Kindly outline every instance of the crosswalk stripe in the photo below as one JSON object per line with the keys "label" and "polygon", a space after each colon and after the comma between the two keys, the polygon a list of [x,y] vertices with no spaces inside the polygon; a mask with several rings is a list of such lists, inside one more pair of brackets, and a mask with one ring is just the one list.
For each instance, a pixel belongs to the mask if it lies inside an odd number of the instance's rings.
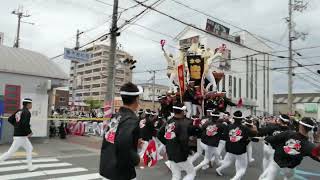
{"label": "crosswalk stripe", "polygon": [[[43,158],[39,159],[33,159],[32,162],[34,163],[38,163],[51,162],[55,162],[59,161],[58,159],[54,158]],[[8,161],[2,162],[1,161],[0,166],[5,165],[18,164],[22,163],[26,163],[28,161],[24,160],[11,160],[13,161]]]}
{"label": "crosswalk stripe", "polygon": [[[40,168],[46,168],[57,167],[61,167],[72,166],[72,164],[68,163],[52,163],[50,164],[42,164],[34,165],[35,167]],[[27,166],[25,165],[22,165],[18,166],[4,167],[0,167],[0,172],[6,172],[11,171],[22,170],[27,169]]]}
{"label": "crosswalk stripe", "polygon": [[101,178],[100,174],[98,173],[92,173],[94,174],[89,174],[74,176],[70,176],[59,178],[55,178],[49,180],[73,180],[84,179],[89,180]]}
{"label": "crosswalk stripe", "polygon": [[40,171],[24,173],[18,173],[7,175],[0,176],[0,179],[3,180],[17,179],[28,178],[40,176],[52,175],[61,174],[71,173],[80,172],[88,171],[87,169],[83,168],[70,168],[68,169],[50,170]]}

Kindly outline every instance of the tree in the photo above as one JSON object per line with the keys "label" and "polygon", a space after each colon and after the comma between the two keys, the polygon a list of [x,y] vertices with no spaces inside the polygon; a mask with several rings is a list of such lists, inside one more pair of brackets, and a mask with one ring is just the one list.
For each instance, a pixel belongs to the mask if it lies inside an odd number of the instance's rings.
{"label": "tree", "polygon": [[94,100],[93,98],[89,98],[84,101],[89,107],[91,109],[89,110],[101,108],[102,106],[102,102],[98,100]]}

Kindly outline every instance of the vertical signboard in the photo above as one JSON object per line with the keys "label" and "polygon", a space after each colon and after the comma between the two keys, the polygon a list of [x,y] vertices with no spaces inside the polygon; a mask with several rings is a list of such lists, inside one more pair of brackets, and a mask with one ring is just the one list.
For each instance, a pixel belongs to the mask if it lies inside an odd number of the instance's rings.
{"label": "vertical signboard", "polygon": [[20,103],[21,91],[21,87],[16,85],[5,85],[4,105],[4,113],[9,113],[9,114],[13,113],[20,108]]}

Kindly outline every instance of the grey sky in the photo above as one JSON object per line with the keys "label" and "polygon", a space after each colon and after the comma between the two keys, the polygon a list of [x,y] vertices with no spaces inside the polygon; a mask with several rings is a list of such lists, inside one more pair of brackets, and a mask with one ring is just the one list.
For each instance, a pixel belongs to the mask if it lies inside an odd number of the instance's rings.
{"label": "grey sky", "polygon": [[[10,13],[21,4],[32,16],[23,20],[36,23],[34,26],[26,24],[22,24],[21,33],[21,47],[38,51],[50,57],[62,53],[64,47],[73,47],[75,43],[75,35],[76,29],[85,30],[95,28],[81,37],[81,43],[87,42],[101,35],[109,30],[110,23],[109,19],[112,12],[112,7],[100,3],[94,0],[1,0],[0,13],[0,32],[5,32],[5,45],[12,46],[16,33],[17,17]],[[284,19],[288,13],[287,0],[184,0],[179,1],[210,14],[215,17],[219,18],[257,34],[285,45],[287,44],[287,27]],[[122,32],[121,36],[119,40],[124,50],[132,54],[139,61],[136,71],[155,69],[164,69],[166,64],[160,49],[159,40],[166,39],[170,45],[177,45],[170,38],[147,30],[135,25],[131,25],[126,31]],[[305,41],[295,41],[294,48],[306,47],[320,45],[320,23],[318,19],[320,16],[320,2],[317,0],[309,0],[309,8],[303,13],[295,12],[296,29],[302,31],[310,33]],[[154,12],[151,11],[138,21],[137,24],[162,32],[171,36],[176,36],[185,26],[180,24]],[[171,0],[166,0],[156,8],[187,22],[194,24],[199,27],[204,28],[207,17],[178,5]],[[275,80],[274,89],[275,92],[285,92],[287,88],[287,78],[286,74],[274,72],[273,76]],[[307,91],[310,92],[319,91],[319,89],[302,80],[295,78],[294,91],[299,92]],[[143,9],[142,7],[137,7],[126,12],[120,17],[128,19]],[[305,50],[299,52],[305,57],[320,55],[319,49]],[[303,68],[299,68],[294,72],[308,72],[305,77],[316,84],[320,84],[319,81],[312,80],[307,76],[312,76],[317,79],[319,79],[316,75],[307,71]],[[152,76],[150,74],[134,74],[138,82],[144,82]],[[164,72],[157,74],[157,82],[162,84],[168,82]],[[125,8],[136,4],[131,0],[120,0],[120,6]],[[313,59],[300,59],[301,64],[312,64],[320,61],[315,58]],[[274,67],[281,66],[287,66],[287,61],[277,59],[273,64]],[[69,64],[63,60],[54,60],[59,64],[67,71]],[[275,50],[282,50],[286,48],[271,44]],[[113,0],[100,0],[112,5]],[[231,33],[240,30],[226,25],[231,28]],[[318,67],[309,67],[315,72]],[[156,0],[149,0],[149,5]],[[119,24],[124,22],[120,19]],[[170,52],[175,50],[169,48]]]}

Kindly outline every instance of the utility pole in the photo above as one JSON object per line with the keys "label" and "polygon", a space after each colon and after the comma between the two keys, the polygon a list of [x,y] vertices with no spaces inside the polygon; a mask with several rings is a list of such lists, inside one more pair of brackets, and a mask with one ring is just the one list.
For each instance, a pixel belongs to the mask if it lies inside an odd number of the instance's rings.
{"label": "utility pole", "polygon": [[294,0],[294,2],[293,4],[293,0],[289,0],[289,5],[288,3],[289,9],[289,17],[287,18],[289,33],[289,38],[288,36],[289,42],[289,55],[288,68],[289,66],[288,75],[288,109],[289,113],[292,113],[293,111],[293,94],[292,96],[293,88],[293,65],[292,67],[293,59],[293,50],[292,45],[293,47],[293,41],[300,39],[304,40],[307,33],[299,32],[295,31],[295,24],[293,21],[293,11],[303,12],[307,7],[308,3],[304,3],[303,0]]}
{"label": "utility pole", "polygon": [[289,38],[289,55],[288,68],[289,66],[288,75],[288,109],[289,113],[292,113],[293,111],[293,104],[292,91],[293,81],[292,72],[293,74],[292,65],[293,54],[292,47],[292,12],[292,0],[289,0],[289,15],[288,20]]}
{"label": "utility pole", "polygon": [[156,70],[153,70],[148,72],[153,74],[152,79],[152,98],[153,110],[154,112],[156,108],[155,105],[155,94],[156,96],[155,91],[155,87],[156,81],[155,80],[156,74]]}
{"label": "utility pole", "polygon": [[[112,113],[114,112],[114,81],[115,69],[116,53],[117,43],[118,29],[117,25],[118,17],[118,0],[114,0],[113,9],[112,21],[112,25],[110,35],[110,41],[111,39],[110,47],[110,51],[108,65],[108,73],[106,89],[105,100],[105,109],[106,107],[106,106],[110,106]],[[106,114],[109,116],[112,114]]]}
{"label": "utility pole", "polygon": [[[76,82],[77,78],[76,80],[77,75],[76,77],[77,73],[77,64],[79,64],[75,61],[73,61],[73,68],[74,66],[73,73],[73,78],[72,93],[72,105],[75,106],[76,93],[75,92],[77,83]],[[76,44],[74,49],[77,50],[79,50],[80,44],[79,40],[80,36],[83,32],[81,32],[78,30],[77,29],[76,38]]]}
{"label": "utility pole", "polygon": [[20,6],[19,8],[13,11],[12,10],[12,14],[17,15],[18,19],[18,24],[17,31],[16,40],[13,47],[18,48],[19,48],[20,33],[20,29],[21,19],[25,17],[30,17],[30,15],[26,13],[23,13],[23,10]]}

